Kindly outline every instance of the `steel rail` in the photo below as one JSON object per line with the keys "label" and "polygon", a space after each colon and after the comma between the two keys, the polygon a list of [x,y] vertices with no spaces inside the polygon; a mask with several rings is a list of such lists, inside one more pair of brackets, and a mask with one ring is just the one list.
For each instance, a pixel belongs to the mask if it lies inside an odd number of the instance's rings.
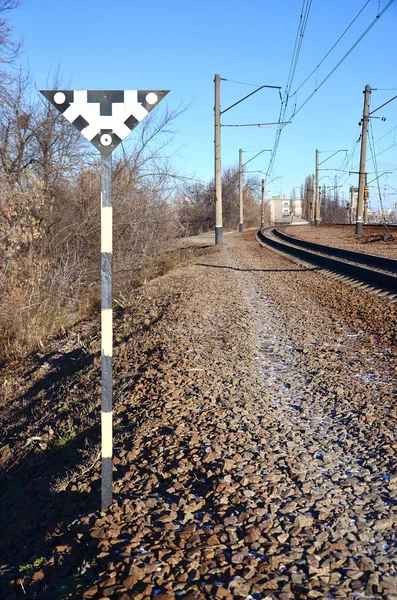
{"label": "steel rail", "polygon": [[279,231],[277,228],[273,230],[274,235],[287,242],[292,244],[331,256],[336,256],[346,260],[374,267],[382,270],[391,271],[397,274],[397,260],[376,255],[358,252],[311,242],[298,238],[290,236],[286,233]]}
{"label": "steel rail", "polygon": [[[375,223],[369,223],[363,224],[363,231],[373,228],[377,229],[384,228],[385,228],[385,224],[389,230],[390,229],[395,230],[397,227],[397,223],[388,223],[384,224],[379,222]],[[351,224],[343,223],[327,223],[326,226],[331,228],[334,227],[349,227],[353,229],[355,228],[355,225]]]}
{"label": "steel rail", "polygon": [[[256,239],[261,245],[265,245],[270,247],[293,259],[297,258],[305,263],[319,267],[327,272],[335,273],[341,278],[346,280],[356,286],[367,284],[375,289],[375,291],[388,293],[393,292],[392,299],[397,299],[397,276],[390,273],[386,273],[373,268],[369,268],[348,262],[340,258],[336,258],[326,254],[322,250],[321,253],[307,249],[295,244],[296,238],[291,238],[293,243],[282,240],[274,235],[274,229],[269,229],[264,232],[258,231],[256,235]],[[322,246],[322,249],[329,248]]]}

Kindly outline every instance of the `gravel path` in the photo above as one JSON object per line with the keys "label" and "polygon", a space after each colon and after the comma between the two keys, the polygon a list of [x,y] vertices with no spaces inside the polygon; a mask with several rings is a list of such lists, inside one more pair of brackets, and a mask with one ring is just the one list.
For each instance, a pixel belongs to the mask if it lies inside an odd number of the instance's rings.
{"label": "gravel path", "polygon": [[[79,513],[67,518],[58,510],[43,528],[33,523],[25,524],[14,544],[8,536],[8,561],[4,561],[8,598],[159,599],[230,599],[381,598],[397,600],[397,466],[395,440],[396,394],[396,309],[391,303],[335,282],[257,245],[252,232],[226,236],[223,248],[148,284],[118,318],[116,329],[117,351],[116,421],[115,502],[107,515],[89,511],[85,503],[99,487],[99,465],[71,476],[64,498],[79,496]],[[43,554],[45,563],[18,577],[16,561],[32,559]],[[97,368],[88,372],[84,390],[95,395]],[[86,333],[85,348],[95,348],[95,333]],[[30,462],[43,456],[43,450],[37,449]],[[13,390],[7,391],[12,406]]]}

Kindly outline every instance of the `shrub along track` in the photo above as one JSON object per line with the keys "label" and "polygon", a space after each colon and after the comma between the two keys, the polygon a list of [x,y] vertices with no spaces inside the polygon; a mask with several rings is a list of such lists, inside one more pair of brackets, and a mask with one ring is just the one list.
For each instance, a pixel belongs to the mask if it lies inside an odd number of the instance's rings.
{"label": "shrub along track", "polygon": [[8,598],[114,598],[118,600],[152,598],[318,598],[397,597],[396,569],[397,465],[395,445],[396,311],[394,305],[321,276],[256,245],[253,232],[225,237],[224,247],[152,282],[134,295],[129,306],[117,313],[115,332],[116,414],[115,503],[106,515],[95,512],[99,502],[98,422],[99,418],[99,343],[95,323],[85,322],[49,345],[45,355],[31,357],[28,363],[5,372],[3,409],[6,434],[1,446],[4,493],[1,500],[3,595]]}

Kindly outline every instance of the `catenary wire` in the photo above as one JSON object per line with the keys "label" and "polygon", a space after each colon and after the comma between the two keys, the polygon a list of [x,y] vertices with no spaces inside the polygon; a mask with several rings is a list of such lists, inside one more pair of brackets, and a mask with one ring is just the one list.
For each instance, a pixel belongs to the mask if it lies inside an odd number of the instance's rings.
{"label": "catenary wire", "polygon": [[[311,7],[312,0],[303,0],[298,27],[295,40],[294,47],[291,59],[287,81],[286,87],[282,99],[278,121],[283,122],[287,110],[289,95],[289,91],[292,85],[297,66],[302,45]],[[268,180],[273,167],[277,152],[282,129],[283,129],[284,125],[280,125],[277,129],[275,140],[273,148],[265,178]]]}
{"label": "catenary wire", "polygon": [[[297,108],[295,107],[293,112],[288,120],[290,121],[307,103],[313,96],[332,75],[362,40],[391,5],[395,0],[389,0],[388,4],[377,14],[375,18],[342,58],[321,82],[303,103]],[[267,179],[273,167],[278,148],[281,132],[283,125],[277,130],[273,153],[272,152],[266,177]],[[289,89],[287,85],[285,95],[286,99],[284,104],[284,112],[282,113],[283,117],[280,116],[279,121],[284,121],[289,97],[288,92]],[[362,10],[366,7],[364,6]]]}
{"label": "catenary wire", "polygon": [[323,58],[301,84],[295,91],[291,96],[291,97],[297,94],[297,93],[318,69],[342,39],[370,2],[370,0],[368,0],[350,23],[343,32],[337,40]]}
{"label": "catenary wire", "polygon": [[389,2],[375,18],[361,35],[339,61],[308,97],[299,107],[297,110],[296,108],[288,120],[290,120],[297,115],[300,111],[309,101],[323,85],[346,59],[356,47],[369,32],[375,24],[392,4],[395,0],[389,0]]}
{"label": "catenary wire", "polygon": [[384,213],[383,208],[383,204],[381,192],[380,185],[376,155],[374,149],[374,142],[372,125],[372,121],[370,119],[369,121],[369,127],[370,131],[369,142],[370,150],[375,172],[378,190],[378,195],[382,214]]}

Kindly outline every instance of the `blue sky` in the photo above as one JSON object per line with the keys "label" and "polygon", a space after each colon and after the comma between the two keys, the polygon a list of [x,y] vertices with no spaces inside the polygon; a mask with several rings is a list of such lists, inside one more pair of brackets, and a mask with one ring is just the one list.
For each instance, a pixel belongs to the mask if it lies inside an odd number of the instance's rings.
{"label": "blue sky", "polygon": [[[180,174],[208,181],[213,177],[213,79],[216,72],[229,81],[221,82],[221,103],[223,109],[256,88],[232,81],[261,85],[278,85],[285,89],[303,0],[222,0],[134,2],[130,0],[71,0],[62,3],[51,0],[22,0],[20,8],[10,14],[15,36],[24,38],[23,64],[28,64],[38,89],[47,88],[50,74],[60,65],[62,78],[73,89],[171,89],[167,101],[169,106],[190,105],[176,122],[175,155],[173,161]],[[335,173],[347,198],[349,185],[357,185],[357,175],[348,176],[348,170],[358,170],[359,157],[358,128],[363,106],[363,89],[367,83],[378,90],[371,94],[371,110],[397,95],[397,0],[390,7],[331,77],[283,130],[273,170],[268,180],[279,178],[267,189],[267,194],[289,193],[293,187],[298,188],[314,168],[315,148],[321,150],[320,162],[339,149],[356,150],[346,167],[347,172],[323,171],[323,183],[333,186]],[[366,0],[313,0],[291,89],[291,94],[318,64],[365,4]],[[288,105],[287,118],[292,112],[296,98],[298,108],[356,41],[389,0],[370,0],[361,14],[334,50]],[[222,167],[237,165],[239,148],[244,149],[244,162],[264,148],[272,149],[277,129],[252,127],[224,128],[222,132]],[[388,120],[372,119],[378,174],[397,168],[397,145],[384,152],[397,141],[397,99],[376,114]],[[277,122],[281,106],[277,90],[265,89],[222,116],[222,124]],[[397,170],[380,178],[383,200],[386,206],[393,206],[397,199]],[[246,166],[248,170],[267,171],[270,153],[266,152]],[[345,154],[341,152],[322,165],[330,169],[341,167]],[[372,208],[378,208],[377,188],[370,190]],[[374,172],[369,147],[367,171]]]}

